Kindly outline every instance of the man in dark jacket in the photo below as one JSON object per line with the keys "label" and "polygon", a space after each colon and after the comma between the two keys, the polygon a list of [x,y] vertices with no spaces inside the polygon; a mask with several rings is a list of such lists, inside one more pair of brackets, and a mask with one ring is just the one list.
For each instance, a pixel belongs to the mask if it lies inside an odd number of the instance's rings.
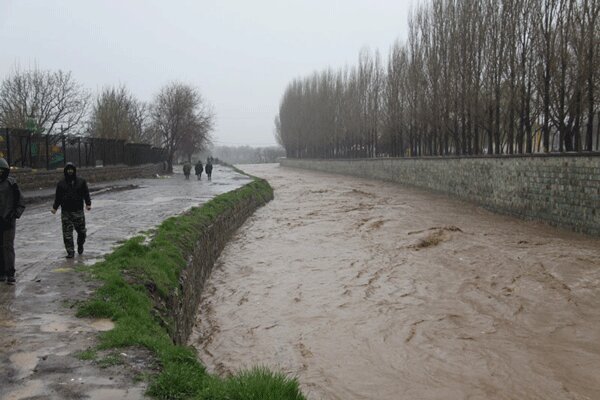
{"label": "man in dark jacket", "polygon": [[15,256],[14,245],[16,221],[21,215],[25,209],[23,197],[14,178],[9,177],[10,169],[8,163],[4,158],[0,158],[0,283],[5,281],[10,285],[14,285],[16,281],[15,276]]}
{"label": "man in dark jacket", "polygon": [[91,210],[91,201],[87,184],[85,180],[76,176],[76,168],[74,164],[70,162],[64,167],[64,179],[57,184],[55,199],[51,213],[56,213],[57,209],[61,206],[61,214],[62,230],[64,243],[67,253],[67,258],[74,258],[73,228],[77,233],[77,250],[79,254],[83,254],[86,237],[86,231],[84,209],[84,201],[87,212]]}
{"label": "man in dark jacket", "polygon": [[207,158],[207,163],[205,169],[207,176],[209,181],[211,181],[212,170],[213,170],[212,160],[210,157],[208,160]]}
{"label": "man in dark jacket", "polygon": [[189,179],[190,174],[191,170],[191,165],[189,162],[185,162],[183,166],[183,170],[185,177],[185,179]]}
{"label": "man in dark jacket", "polygon": [[195,165],[195,175],[196,175],[198,180],[201,180],[201,175],[203,171],[203,166],[201,161],[199,159],[198,161]]}

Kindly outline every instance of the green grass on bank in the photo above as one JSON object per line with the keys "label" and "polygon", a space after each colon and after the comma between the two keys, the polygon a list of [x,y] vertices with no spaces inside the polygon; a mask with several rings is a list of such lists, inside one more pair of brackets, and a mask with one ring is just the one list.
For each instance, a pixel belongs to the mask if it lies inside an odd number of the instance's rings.
{"label": "green grass on bank", "polygon": [[152,240],[146,245],[142,236],[130,239],[119,247],[103,261],[90,268],[93,276],[101,281],[102,285],[91,299],[80,305],[78,312],[79,317],[110,318],[115,322],[115,329],[101,333],[98,347],[83,353],[81,359],[92,359],[97,351],[134,346],[146,348],[153,354],[158,365],[158,372],[150,378],[148,394],[159,399],[254,400],[304,400],[296,380],[260,367],[245,371],[229,378],[221,378],[209,375],[197,359],[195,349],[174,344],[170,335],[173,325],[166,307],[169,294],[179,290],[179,274],[186,265],[185,255],[190,253],[205,227],[212,223],[216,217],[248,197],[259,196],[265,200],[272,199],[272,189],[266,181],[257,179],[243,187],[217,197],[200,207],[192,209],[183,215],[167,219],[158,227]]}

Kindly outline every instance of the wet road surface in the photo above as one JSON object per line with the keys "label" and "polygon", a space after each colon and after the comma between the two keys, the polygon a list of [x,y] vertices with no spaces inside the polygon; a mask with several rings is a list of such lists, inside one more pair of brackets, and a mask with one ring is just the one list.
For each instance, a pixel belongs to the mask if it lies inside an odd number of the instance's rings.
{"label": "wet road surface", "polygon": [[538,224],[491,213],[479,207],[425,191],[382,182],[267,165],[241,166],[248,173],[266,178],[275,189],[275,200],[257,211],[238,232],[222,254],[207,285],[191,343],[199,349],[200,358],[211,371],[227,375],[245,366],[266,365],[298,377],[302,388],[310,399],[445,399],[578,399],[600,400],[600,240]]}
{"label": "wet road surface", "polygon": [[[61,231],[60,212],[55,215],[50,214],[51,202],[28,206],[17,225],[16,250],[17,286],[9,286],[0,282],[0,400],[30,399],[143,399],[144,384],[132,385],[130,376],[113,369],[101,369],[88,362],[79,361],[74,354],[93,345],[97,331],[111,329],[111,321],[97,321],[74,318],[74,302],[88,296],[94,285],[74,271],[74,267],[93,263],[109,252],[117,243],[138,233],[155,227],[167,217],[178,214],[193,206],[201,204],[219,194],[232,190],[249,182],[249,178],[224,167],[216,165],[213,174],[213,182],[207,182],[205,177],[199,182],[194,178],[186,181],[181,174],[155,179],[138,179],[126,181],[139,187],[133,189],[92,195],[92,210],[86,213],[88,237],[83,255],[66,261]],[[143,363],[144,355],[125,353],[120,355],[130,359],[132,364]]]}

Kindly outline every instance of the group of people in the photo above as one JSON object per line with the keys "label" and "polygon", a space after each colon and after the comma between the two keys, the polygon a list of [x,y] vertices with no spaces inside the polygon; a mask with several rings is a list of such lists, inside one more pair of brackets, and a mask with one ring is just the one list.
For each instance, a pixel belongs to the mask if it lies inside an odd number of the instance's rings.
{"label": "group of people", "polygon": [[[202,163],[199,159],[194,168],[195,170],[195,175],[197,176],[197,180],[201,180],[201,176],[203,171],[205,171],[207,176],[208,181],[211,181],[213,167],[211,158],[209,157],[206,164],[204,168]],[[183,166],[183,171],[186,179],[189,179],[191,172],[191,164],[187,161]]]}
{"label": "group of people", "polygon": [[[64,177],[57,183],[54,201],[51,211],[54,215],[60,207],[63,239],[68,258],[74,258],[76,249],[79,254],[84,253],[84,244],[86,240],[86,234],[85,211],[91,211],[91,198],[86,180],[77,176],[77,167],[69,161],[63,169]],[[15,179],[9,176],[10,172],[10,166],[4,158],[0,158],[0,282],[5,282],[10,285],[14,285],[16,281],[15,276],[15,256],[14,245],[16,222],[25,210],[24,199]],[[213,168],[212,157],[208,157],[205,168],[199,160],[195,166],[196,179],[200,180],[204,170],[210,182]],[[184,172],[186,179],[190,179],[191,165],[187,162],[184,166]],[[77,232],[77,248],[75,249],[73,230]]]}
{"label": "group of people", "polygon": [[[86,211],[91,211],[91,200],[87,183],[83,178],[77,177],[75,164],[68,162],[63,169],[64,178],[57,183],[54,201],[51,211],[53,215],[61,207],[61,217],[63,240],[67,253],[66,258],[73,258],[75,253],[73,230],[77,231],[77,254],[83,254],[86,232],[84,206]],[[5,159],[0,158],[0,282],[5,282],[10,285],[14,285],[16,281],[15,276],[15,256],[14,245],[16,221],[22,214],[25,209],[23,196],[14,178],[10,177],[10,167]]]}

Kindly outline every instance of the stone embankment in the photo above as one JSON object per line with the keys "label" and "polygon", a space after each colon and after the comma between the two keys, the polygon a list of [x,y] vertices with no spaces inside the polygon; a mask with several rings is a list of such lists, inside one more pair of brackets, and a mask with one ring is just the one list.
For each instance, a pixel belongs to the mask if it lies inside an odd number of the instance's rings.
{"label": "stone embankment", "polygon": [[168,308],[171,313],[170,317],[175,320],[175,330],[172,337],[175,343],[185,345],[196,321],[198,308],[203,292],[203,287],[211,272],[216,260],[233,234],[257,209],[273,199],[273,193],[271,189],[268,193],[261,193],[256,192],[251,195],[241,197],[222,213],[216,216],[212,223],[202,230],[200,237],[197,241],[193,251],[186,257],[188,261],[187,266],[181,273],[179,278],[180,286],[179,290],[172,294]]}
{"label": "stone embankment", "polygon": [[[147,164],[136,166],[126,166],[122,165],[90,168],[78,168],[78,175],[85,177],[89,184],[110,181],[117,181],[125,179],[140,178],[150,178],[158,174],[164,173],[163,164]],[[57,181],[63,177],[63,168],[51,170],[35,170],[27,168],[28,169],[15,169],[11,171],[11,176],[16,178],[20,188],[24,190],[42,189],[55,187]]]}
{"label": "stone embankment", "polygon": [[516,216],[526,219],[540,221],[579,232],[600,236],[600,153],[585,156],[561,155],[470,157],[381,158],[373,159],[329,160],[283,159],[281,165],[383,180],[420,187],[452,195],[464,200],[475,202],[493,211]]}

